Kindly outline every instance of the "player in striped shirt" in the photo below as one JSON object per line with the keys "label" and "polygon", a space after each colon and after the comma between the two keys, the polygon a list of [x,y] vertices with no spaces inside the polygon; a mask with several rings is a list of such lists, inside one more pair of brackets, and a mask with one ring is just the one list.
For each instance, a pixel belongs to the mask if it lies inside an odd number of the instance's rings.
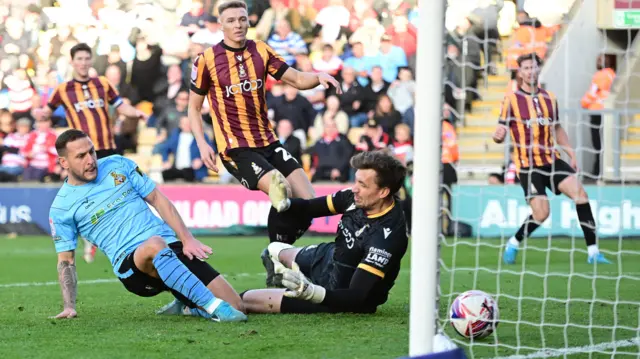
{"label": "player in striped shirt", "polygon": [[[328,74],[300,72],[292,68],[270,47],[262,41],[247,40],[246,36],[249,25],[247,7],[244,2],[235,0],[222,3],[218,8],[224,37],[222,42],[205,50],[194,62],[191,77],[191,87],[189,111],[192,127],[203,161],[210,170],[217,171],[215,152],[205,141],[202,127],[201,110],[206,96],[209,102],[214,123],[215,139],[222,162],[226,169],[248,189],[268,192],[272,171],[277,170],[286,177],[293,197],[309,199],[314,197],[314,191],[307,176],[295,158],[281,146],[268,118],[265,91],[267,75],[301,90],[310,89],[322,85],[326,88],[333,86],[340,92],[339,83]],[[278,214],[273,208],[269,215],[269,240],[292,243],[306,231],[311,223],[310,219],[297,218],[295,214]]]}
{"label": "player in striped shirt", "polygon": [[[596,238],[595,222],[586,192],[576,176],[577,162],[575,153],[570,144],[568,135],[559,122],[557,100],[553,93],[540,88],[538,80],[541,60],[535,53],[519,56],[518,61],[518,74],[522,80],[522,86],[516,91],[506,95],[502,107],[499,124],[493,136],[495,143],[503,143],[508,130],[513,144],[512,158],[517,167],[520,181],[526,198],[532,209],[532,214],[528,217],[514,236],[509,239],[503,257],[505,264],[514,264],[519,248],[520,242],[540,226],[548,217],[550,212],[548,199],[546,195],[546,187],[556,194],[563,193],[575,202],[577,214],[586,241],[588,253],[588,263],[610,263],[599,251]],[[561,159],[555,145],[556,141],[571,159],[571,166]]]}
{"label": "player in striped shirt", "polygon": [[90,77],[89,73],[92,63],[92,50],[87,44],[81,43],[72,47],[70,51],[73,69],[73,79],[59,85],[52,94],[47,106],[36,113],[36,117],[41,116],[50,117],[52,112],[61,105],[65,108],[67,122],[70,127],[87,133],[96,147],[96,154],[99,159],[117,153],[113,130],[114,122],[109,115],[109,106],[115,107],[118,114],[133,118],[146,119],[146,115],[132,106],[124,103],[116,90],[105,77]]}
{"label": "player in striped shirt", "polygon": [[[105,77],[89,77],[89,71],[92,65],[92,50],[86,43],[79,43],[71,48],[70,53],[73,70],[73,79],[61,84],[54,90],[48,103],[44,108],[34,112],[36,118],[43,116],[47,118],[61,105],[65,108],[66,118],[69,127],[82,131],[88,134],[95,147],[98,160],[117,153],[113,129],[114,122],[109,115],[109,107],[112,106],[116,108],[117,113],[131,118],[146,119],[146,114],[123,102],[116,90]],[[85,240],[85,252],[84,257],[87,262],[92,262],[97,249]]]}

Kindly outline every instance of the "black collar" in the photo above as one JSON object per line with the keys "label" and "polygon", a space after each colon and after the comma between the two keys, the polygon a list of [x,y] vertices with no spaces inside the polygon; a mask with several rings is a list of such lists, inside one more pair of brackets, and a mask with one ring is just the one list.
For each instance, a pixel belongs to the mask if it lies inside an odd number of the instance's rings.
{"label": "black collar", "polygon": [[246,49],[248,40],[246,41],[245,42],[244,46],[240,48],[236,48],[229,46],[228,45],[224,43],[224,40],[220,42],[221,46],[225,49],[234,52],[238,52],[243,51]]}

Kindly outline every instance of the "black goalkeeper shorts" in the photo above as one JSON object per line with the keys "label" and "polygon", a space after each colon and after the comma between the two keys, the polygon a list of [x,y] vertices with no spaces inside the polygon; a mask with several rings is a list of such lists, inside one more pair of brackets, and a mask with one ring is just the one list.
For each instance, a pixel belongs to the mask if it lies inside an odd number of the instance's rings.
{"label": "black goalkeeper shorts", "polygon": [[334,272],[335,263],[333,259],[335,246],[335,243],[323,243],[316,245],[311,245],[303,247],[296,257],[295,262],[299,265],[301,272],[315,284],[319,285],[329,290],[336,289],[338,281],[334,278]]}

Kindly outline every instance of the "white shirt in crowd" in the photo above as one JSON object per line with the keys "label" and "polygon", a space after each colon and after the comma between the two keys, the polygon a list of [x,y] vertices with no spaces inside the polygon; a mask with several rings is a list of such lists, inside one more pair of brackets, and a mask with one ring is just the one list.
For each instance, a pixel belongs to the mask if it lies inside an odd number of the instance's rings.
{"label": "white shirt in crowd", "polygon": [[175,168],[181,170],[179,169],[191,168],[191,145],[194,139],[193,134],[188,132],[180,132],[177,150],[175,156]]}

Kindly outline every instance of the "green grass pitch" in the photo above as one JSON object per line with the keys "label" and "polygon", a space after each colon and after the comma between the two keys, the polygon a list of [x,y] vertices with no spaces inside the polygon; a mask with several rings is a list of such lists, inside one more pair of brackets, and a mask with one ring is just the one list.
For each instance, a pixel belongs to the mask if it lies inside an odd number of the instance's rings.
{"label": "green grass pitch", "polygon": [[[374,315],[251,315],[247,324],[219,324],[196,318],[155,316],[155,310],[172,299],[168,293],[151,298],[139,298],[129,293],[116,281],[106,257],[100,254],[92,265],[78,260],[79,289],[77,310],[80,316],[74,320],[54,320],[47,317],[59,313],[61,302],[59,286],[51,283],[57,281],[56,258],[51,240],[41,237],[23,237],[11,239],[0,237],[0,358],[343,358],[396,358],[406,355],[408,348],[409,296],[409,253],[405,258],[402,271],[387,303]],[[520,255],[517,265],[508,267],[500,264],[499,240],[462,240],[452,247],[452,239],[448,238],[441,251],[442,262],[440,316],[445,319],[449,303],[459,292],[470,289],[480,289],[497,296],[502,320],[496,334],[470,346],[446,326],[447,333],[465,347],[470,358],[489,358],[519,354],[537,358],[554,356],[538,351],[542,348],[564,349],[591,345],[601,353],[569,355],[572,358],[611,358],[614,351],[608,343],[638,338],[640,318],[640,254],[632,253],[613,258],[617,264],[597,267],[597,271],[586,263],[586,253],[528,250],[524,267]],[[264,286],[264,276],[259,254],[266,244],[265,238],[202,238],[215,250],[209,262],[225,276],[238,292]],[[610,250],[640,251],[640,241],[601,241],[601,247]],[[555,248],[583,248],[583,241],[552,240]],[[639,347],[619,344],[617,350],[636,354],[626,356],[616,354],[616,358],[637,358],[640,352]],[[545,248],[550,244],[545,240],[529,241],[529,245]],[[300,246],[332,238],[314,238],[299,241]],[[539,276],[548,269],[553,275]]]}

